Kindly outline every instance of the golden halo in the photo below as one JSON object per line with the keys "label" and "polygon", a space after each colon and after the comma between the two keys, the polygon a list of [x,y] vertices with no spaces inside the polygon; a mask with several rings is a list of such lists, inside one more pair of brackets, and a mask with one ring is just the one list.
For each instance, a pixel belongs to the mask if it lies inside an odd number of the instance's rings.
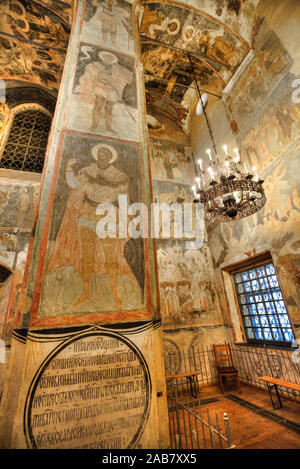
{"label": "golden halo", "polygon": [[108,150],[111,152],[112,156],[111,160],[109,162],[111,165],[117,158],[118,154],[115,148],[107,144],[103,144],[101,143],[94,146],[91,151],[93,158],[94,158],[96,162],[98,158],[98,152],[100,148],[103,148]]}
{"label": "golden halo", "polygon": [[[168,34],[172,36],[177,34],[179,32],[180,28],[180,23],[178,19],[177,18],[173,18],[167,22],[166,27]],[[169,26],[173,24],[174,26],[175,24],[175,29],[173,29]]]}
{"label": "golden halo", "polygon": [[195,29],[193,25],[188,25],[183,31],[182,36],[184,41],[189,42],[193,40],[195,36]]}

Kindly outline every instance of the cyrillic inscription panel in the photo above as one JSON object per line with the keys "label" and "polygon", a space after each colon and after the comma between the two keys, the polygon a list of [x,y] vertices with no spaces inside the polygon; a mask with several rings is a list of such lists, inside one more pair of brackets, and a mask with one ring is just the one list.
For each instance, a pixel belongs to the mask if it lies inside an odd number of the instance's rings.
{"label": "cyrillic inscription panel", "polygon": [[25,410],[25,430],[28,446],[33,448],[58,449],[90,449],[113,449],[134,447],[141,433],[149,412],[150,376],[145,360],[136,346],[127,339],[111,332],[106,333],[100,332],[87,332],[67,340],[50,354],[42,365],[31,385],[27,398]]}

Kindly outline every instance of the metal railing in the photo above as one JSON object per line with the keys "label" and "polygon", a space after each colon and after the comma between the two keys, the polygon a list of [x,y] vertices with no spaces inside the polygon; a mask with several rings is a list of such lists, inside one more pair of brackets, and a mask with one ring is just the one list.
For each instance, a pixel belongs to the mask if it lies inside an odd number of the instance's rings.
{"label": "metal railing", "polygon": [[[230,343],[234,365],[238,370],[241,382],[262,388],[267,389],[267,384],[257,378],[264,376],[269,376],[298,384],[300,384],[300,364],[293,361],[292,356],[293,350],[289,349],[272,348],[265,346],[255,346],[234,344]],[[300,402],[300,393],[296,391],[280,386],[278,389],[281,395]]]}
{"label": "metal railing", "polygon": [[190,349],[182,350],[175,352],[168,352],[164,354],[166,375],[168,376],[185,373],[193,371],[198,371],[200,372],[197,377],[198,382],[204,385],[214,384],[217,380],[217,374],[213,349],[209,346],[200,346],[198,347],[191,347]]}
{"label": "metal railing", "polygon": [[[200,400],[186,399],[188,394],[185,394],[186,389],[183,382],[177,382],[183,380],[183,377],[178,379],[172,379],[168,384],[168,404],[169,422],[171,445],[171,449],[232,449],[236,447],[232,443],[229,425],[229,420],[226,412],[223,415],[224,432],[221,428],[221,423],[217,412],[215,412],[214,423],[207,406],[205,412],[203,412]],[[180,401],[178,394],[178,389],[180,389]],[[206,413],[206,421],[203,414]]]}
{"label": "metal railing", "polygon": [[[293,350],[262,346],[258,346],[230,343],[234,366],[238,369],[240,381],[245,384],[249,384],[267,390],[267,384],[262,382],[258,378],[265,375],[300,384],[300,363],[295,363],[292,359]],[[185,373],[195,371],[199,371],[195,379],[198,385],[204,386],[217,383],[217,373],[214,354],[212,346],[200,346],[174,352],[169,351],[164,354],[166,374],[167,376]],[[280,386],[279,390],[282,395],[298,401],[300,397],[299,392],[286,388]]]}

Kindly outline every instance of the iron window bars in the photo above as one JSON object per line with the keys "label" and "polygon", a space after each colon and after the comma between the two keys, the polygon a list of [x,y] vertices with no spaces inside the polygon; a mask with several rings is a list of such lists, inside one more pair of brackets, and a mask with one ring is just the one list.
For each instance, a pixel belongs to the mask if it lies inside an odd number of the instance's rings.
{"label": "iron window bars", "polygon": [[276,274],[273,263],[269,262],[251,267],[246,270],[240,271],[233,274],[236,290],[245,331],[248,343],[255,343],[260,344],[290,346],[295,339],[283,297]]}
{"label": "iron window bars", "polygon": [[41,173],[43,169],[45,154],[47,146],[49,132],[51,124],[51,118],[46,114],[39,110],[27,110],[17,113],[14,117],[7,141],[0,162],[0,167],[8,169]]}

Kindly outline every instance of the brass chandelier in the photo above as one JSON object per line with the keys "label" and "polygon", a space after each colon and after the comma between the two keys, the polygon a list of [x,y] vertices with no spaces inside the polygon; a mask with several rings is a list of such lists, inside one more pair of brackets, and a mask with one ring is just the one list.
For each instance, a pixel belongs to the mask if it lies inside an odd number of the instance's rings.
{"label": "brass chandelier", "polygon": [[223,223],[232,221],[247,217],[253,214],[259,210],[265,205],[266,201],[265,193],[263,187],[263,180],[258,178],[255,167],[252,168],[254,175],[249,172],[245,163],[242,164],[238,149],[234,150],[235,156],[234,158],[228,154],[226,145],[223,146],[225,158],[222,163],[218,154],[210,123],[205,108],[205,103],[199,89],[191,57],[187,53],[194,74],[194,78],[200,105],[203,111],[212,143],[214,154],[208,148],[209,165],[205,171],[203,168],[202,159],[197,160],[200,166],[199,175],[196,179],[197,186],[192,187],[195,198],[194,202],[204,204],[204,216],[206,221],[219,222]]}
{"label": "brass chandelier", "polygon": [[[265,205],[266,201],[264,190],[262,186],[263,180],[259,179],[255,173],[255,177],[244,168],[238,156],[233,161],[231,156],[227,155],[225,161],[224,168],[216,154],[216,161],[211,160],[210,165],[206,171],[200,170],[200,177],[195,178],[199,188],[193,187],[195,198],[194,203],[204,203],[204,216],[207,221],[220,222],[226,222],[244,218],[253,214],[259,210]],[[198,163],[202,166],[201,159]]]}

